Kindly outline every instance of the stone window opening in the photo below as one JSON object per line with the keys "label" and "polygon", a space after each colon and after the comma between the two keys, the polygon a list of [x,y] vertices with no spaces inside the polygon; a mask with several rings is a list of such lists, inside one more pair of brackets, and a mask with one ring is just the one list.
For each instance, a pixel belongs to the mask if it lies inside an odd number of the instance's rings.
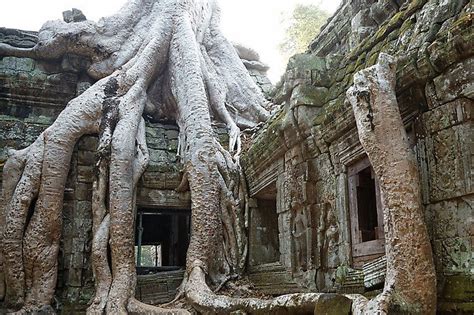
{"label": "stone window opening", "polygon": [[368,158],[366,157],[348,167],[349,208],[350,212],[350,220],[352,244],[352,255],[354,266],[357,266],[369,260],[379,257],[385,253],[385,244],[383,228],[383,216],[380,199],[380,191],[378,186],[378,182]]}
{"label": "stone window opening", "polygon": [[186,261],[186,254],[190,238],[190,210],[145,209],[139,209],[137,212],[137,218],[135,232],[135,253],[137,270],[137,274],[149,274],[164,271],[169,271],[178,270],[184,268]]}

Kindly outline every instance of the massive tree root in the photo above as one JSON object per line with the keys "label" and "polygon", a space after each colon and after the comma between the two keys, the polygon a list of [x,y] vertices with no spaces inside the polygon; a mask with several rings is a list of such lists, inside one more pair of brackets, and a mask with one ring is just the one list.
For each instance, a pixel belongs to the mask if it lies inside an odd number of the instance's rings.
{"label": "massive tree root", "polygon": [[396,73],[396,65],[393,57],[382,53],[374,66],[359,72],[354,76],[354,86],[348,90],[347,95],[352,105],[361,143],[367,153],[379,182],[382,196],[387,262],[387,273],[383,293],[363,307],[366,312],[380,311],[386,313],[393,311],[424,314],[434,314],[436,310],[436,278],[430,242],[423,216],[423,206],[421,200],[420,183],[416,160],[410,147],[398,106],[395,93]]}

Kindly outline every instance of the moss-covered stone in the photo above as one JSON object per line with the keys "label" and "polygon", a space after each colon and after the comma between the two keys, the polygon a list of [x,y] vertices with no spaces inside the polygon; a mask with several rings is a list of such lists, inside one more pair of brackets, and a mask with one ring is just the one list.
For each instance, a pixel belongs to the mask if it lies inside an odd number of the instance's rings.
{"label": "moss-covered stone", "polygon": [[442,292],[443,299],[451,302],[456,301],[474,301],[474,275],[461,275],[454,275],[445,277],[442,283]]}
{"label": "moss-covered stone", "polygon": [[251,147],[243,154],[242,159],[243,166],[247,169],[254,169],[256,165],[265,165],[266,161],[275,159],[284,154],[284,140],[282,136],[285,125],[285,121],[289,111],[287,107],[279,112],[268,122],[266,127],[257,137],[252,143]]}
{"label": "moss-covered stone", "polygon": [[398,27],[401,26],[405,18],[404,17],[404,12],[399,12],[393,16],[390,20],[382,25],[375,34],[373,39],[377,42],[382,40],[387,37],[388,34]]}
{"label": "moss-covered stone", "polygon": [[316,126],[321,126],[324,128],[325,125],[332,121],[337,112],[338,113],[344,112],[346,107],[345,102],[345,95],[340,95],[340,96],[329,102],[327,104],[322,110],[313,120],[313,125]]}
{"label": "moss-covered stone", "polygon": [[410,19],[406,19],[400,27],[399,31],[399,35],[401,35],[405,34],[408,30],[412,29],[415,24],[413,19],[411,17]]}
{"label": "moss-covered stone", "polygon": [[367,59],[367,66],[371,66],[376,64],[378,57],[380,53],[377,51],[373,52]]}
{"label": "moss-covered stone", "polygon": [[412,1],[407,1],[408,6],[404,12],[404,14],[403,18],[405,19],[411,16],[412,15],[418,10],[423,7],[426,2],[428,2],[428,0],[410,0]]}
{"label": "moss-covered stone", "polygon": [[309,54],[297,54],[290,58],[289,63],[288,61],[287,69],[292,69],[296,68],[303,69],[309,69],[322,71],[326,70],[326,62],[325,58]]}
{"label": "moss-covered stone", "polygon": [[313,106],[320,107],[324,105],[328,91],[328,89],[324,87],[317,87],[310,85],[299,84],[293,91],[290,100],[290,105],[292,108],[300,105]]}

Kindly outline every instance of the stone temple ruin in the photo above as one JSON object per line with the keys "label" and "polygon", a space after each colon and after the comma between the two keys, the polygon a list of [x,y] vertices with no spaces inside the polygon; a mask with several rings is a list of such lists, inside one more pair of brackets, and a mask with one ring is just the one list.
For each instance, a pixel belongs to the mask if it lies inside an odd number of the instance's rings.
{"label": "stone temple ruin", "polygon": [[[268,296],[300,292],[320,292],[374,296],[383,290],[386,272],[384,222],[379,184],[369,159],[360,143],[352,107],[345,97],[355,73],[375,64],[380,52],[397,57],[396,94],[400,111],[411,148],[415,154],[421,183],[422,202],[436,269],[438,313],[474,313],[473,265],[474,149],[473,117],[474,113],[473,5],[469,0],[343,0],[341,6],[322,28],[305,53],[291,58],[281,82],[273,89],[265,76],[266,67],[254,52],[243,47],[235,47],[252,77],[276,106],[275,114],[257,131],[243,135],[243,150],[241,161],[249,192],[248,255],[245,274],[255,290]],[[148,165],[139,182],[136,200],[135,243],[137,270],[136,298],[145,303],[160,304],[172,301],[183,278],[191,226],[191,198],[189,192],[176,192],[181,180],[183,166],[177,157],[179,128],[173,120],[157,120],[146,118],[146,139],[150,156]],[[95,83],[84,71],[87,60],[78,55],[68,54],[56,60],[37,60],[0,55],[0,171],[4,166],[9,148],[20,149],[30,145],[56,118],[70,100]],[[62,231],[54,306],[63,314],[83,314],[94,294],[93,272],[90,259],[92,232],[91,198],[97,136],[83,136],[75,147],[64,194]],[[37,40],[36,32],[0,28],[0,43],[26,48],[34,46]],[[223,144],[228,141],[225,126],[215,123],[214,131]],[[65,14],[65,22],[77,22],[86,17],[75,11]]]}

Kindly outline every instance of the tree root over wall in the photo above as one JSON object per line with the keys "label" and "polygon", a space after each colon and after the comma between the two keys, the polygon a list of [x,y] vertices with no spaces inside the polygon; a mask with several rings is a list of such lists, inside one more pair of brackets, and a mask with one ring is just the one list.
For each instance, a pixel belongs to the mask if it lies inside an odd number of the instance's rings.
{"label": "tree root over wall", "polygon": [[[143,304],[134,298],[136,281],[133,226],[137,183],[148,162],[143,115],[174,118],[179,126],[179,152],[185,168],[181,189],[190,189],[192,204],[192,228],[182,292],[193,307],[204,313],[228,313],[235,310],[264,314],[279,312],[312,311],[321,294],[287,295],[269,300],[232,298],[214,294],[207,283],[218,284],[243,271],[247,252],[247,240],[244,232],[247,193],[239,164],[240,130],[254,126],[269,117],[263,95],[250,77],[234,49],[218,29],[219,11],[215,0],[131,0],[115,15],[102,19],[97,23],[90,21],[67,23],[60,21],[47,22],[40,30],[37,45],[29,50],[0,43],[0,55],[54,60],[69,52],[90,58],[88,74],[97,81],[87,90],[69,103],[53,124],[43,132],[33,144],[22,150],[12,151],[4,169],[3,199],[8,203],[0,218],[4,221],[2,254],[5,302],[16,314],[25,314],[41,310],[50,310],[57,279],[57,260],[62,223],[63,195],[73,149],[79,138],[87,134],[99,134],[92,205],[93,223],[92,263],[96,290],[94,299],[88,309],[88,314],[166,313],[185,314],[186,310],[162,308]],[[225,149],[216,141],[211,125],[211,116],[226,123],[229,133],[229,149]],[[365,299],[357,295],[349,297],[358,305]]]}
{"label": "tree root over wall", "polygon": [[347,92],[347,96],[353,108],[360,141],[370,160],[380,185],[384,222],[385,241],[387,261],[387,271],[383,293],[362,307],[365,313],[370,313],[378,311],[383,313],[400,312],[426,314],[434,314],[436,310],[436,277],[430,241],[425,223],[421,198],[420,183],[416,160],[409,144],[408,139],[400,113],[395,93],[396,75],[396,64],[394,58],[381,52],[376,65],[356,73],[354,77],[354,85]]}

